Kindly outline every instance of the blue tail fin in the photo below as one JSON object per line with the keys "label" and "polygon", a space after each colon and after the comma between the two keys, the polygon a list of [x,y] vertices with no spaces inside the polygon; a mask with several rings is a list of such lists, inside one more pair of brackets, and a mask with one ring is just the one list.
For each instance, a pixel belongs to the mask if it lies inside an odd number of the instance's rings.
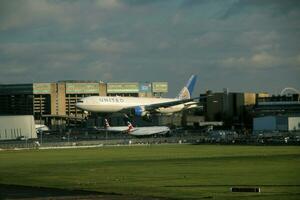
{"label": "blue tail fin", "polygon": [[192,91],[193,92],[197,77],[196,75],[192,75],[188,81],[185,87],[183,87],[179,94],[177,98],[182,99],[190,99],[192,95]]}

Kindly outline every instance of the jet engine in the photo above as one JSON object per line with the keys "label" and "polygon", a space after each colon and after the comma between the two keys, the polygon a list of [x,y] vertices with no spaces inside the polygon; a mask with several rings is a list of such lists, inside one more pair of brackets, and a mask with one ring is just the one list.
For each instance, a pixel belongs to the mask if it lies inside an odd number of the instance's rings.
{"label": "jet engine", "polygon": [[136,108],[135,106],[134,112],[135,110],[135,115],[138,116],[142,117],[150,115],[149,114],[149,112],[145,110],[145,107],[141,106],[137,106]]}

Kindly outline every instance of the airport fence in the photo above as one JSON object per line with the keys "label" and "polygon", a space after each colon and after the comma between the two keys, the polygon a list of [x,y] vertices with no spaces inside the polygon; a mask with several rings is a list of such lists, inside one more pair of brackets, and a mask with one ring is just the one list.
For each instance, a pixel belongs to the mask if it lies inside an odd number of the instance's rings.
{"label": "airport fence", "polygon": [[209,134],[197,133],[181,132],[172,135],[169,137],[160,137],[140,138],[136,138],[131,136],[125,135],[119,134],[121,135],[101,135],[97,134],[81,135],[71,136],[67,135],[52,135],[44,136],[34,140],[12,141],[0,141],[0,149],[31,149],[43,147],[47,148],[72,147],[96,146],[117,145],[156,144],[171,143],[175,143],[182,144],[180,143],[199,144],[230,144],[263,145],[300,145],[300,139],[299,135],[278,137],[267,135],[262,136],[260,135],[244,135],[222,134]]}

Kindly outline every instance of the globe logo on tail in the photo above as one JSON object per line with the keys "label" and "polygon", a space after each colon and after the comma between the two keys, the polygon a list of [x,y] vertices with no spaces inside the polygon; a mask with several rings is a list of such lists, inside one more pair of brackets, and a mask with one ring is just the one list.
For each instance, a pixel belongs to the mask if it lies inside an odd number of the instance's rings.
{"label": "globe logo on tail", "polygon": [[190,99],[191,98],[190,93],[187,87],[184,87],[181,91],[179,97],[181,99]]}

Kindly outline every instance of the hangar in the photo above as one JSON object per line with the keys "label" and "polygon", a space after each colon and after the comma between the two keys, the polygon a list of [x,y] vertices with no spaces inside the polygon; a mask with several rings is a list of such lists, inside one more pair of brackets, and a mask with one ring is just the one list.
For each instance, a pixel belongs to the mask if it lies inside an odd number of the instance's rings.
{"label": "hangar", "polygon": [[12,140],[24,138],[25,139],[32,139],[37,138],[37,136],[35,126],[34,119],[32,115],[21,115],[17,116],[0,116],[0,140]]}

